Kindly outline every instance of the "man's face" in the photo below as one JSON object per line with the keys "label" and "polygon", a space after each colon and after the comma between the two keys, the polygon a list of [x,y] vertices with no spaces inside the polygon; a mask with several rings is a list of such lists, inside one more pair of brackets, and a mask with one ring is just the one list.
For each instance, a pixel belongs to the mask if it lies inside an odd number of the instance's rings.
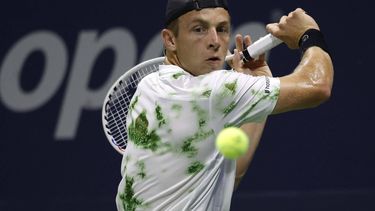
{"label": "man's face", "polygon": [[227,53],[230,35],[230,17],[226,9],[220,8],[208,8],[198,11],[191,11],[179,17],[179,30],[178,35],[176,38],[176,49],[179,62],[183,69],[184,69],[195,75],[199,75],[223,68],[224,63],[224,59]]}

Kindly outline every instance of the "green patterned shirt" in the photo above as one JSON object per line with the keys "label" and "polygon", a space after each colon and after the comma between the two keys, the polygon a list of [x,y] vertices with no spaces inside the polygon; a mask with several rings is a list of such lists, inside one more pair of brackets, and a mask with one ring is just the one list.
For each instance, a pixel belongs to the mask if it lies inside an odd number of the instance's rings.
{"label": "green patterned shirt", "polygon": [[118,210],[229,210],[234,183],[235,171],[235,161],[224,159],[215,147],[215,137],[223,128],[231,126],[239,126],[246,122],[263,121],[272,111],[278,98],[280,85],[279,78],[255,77],[227,70],[220,70],[199,76],[193,76],[179,67],[171,65],[161,65],[160,70],[147,76],[140,82],[132,100],[127,120],[128,138],[128,144],[124,154],[121,171],[123,178],[118,188],[118,193],[116,199]]}

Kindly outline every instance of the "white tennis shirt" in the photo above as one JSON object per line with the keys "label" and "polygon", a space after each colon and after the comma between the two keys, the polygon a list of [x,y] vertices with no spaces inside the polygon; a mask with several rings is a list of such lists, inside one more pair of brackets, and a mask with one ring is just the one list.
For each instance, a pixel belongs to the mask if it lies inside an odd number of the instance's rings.
{"label": "white tennis shirt", "polygon": [[260,77],[255,77],[227,70],[220,70],[199,76],[193,76],[179,67],[172,65],[161,65],[159,71],[146,76],[139,84],[131,102],[127,118],[128,144],[124,154],[121,167],[122,179],[119,185],[116,200],[117,208],[122,211],[137,210],[205,210],[229,210],[234,185],[236,161],[226,159],[215,149],[215,139],[217,135],[224,127],[233,126],[239,126],[246,122],[262,121],[272,112],[279,95],[280,83],[278,78]]}

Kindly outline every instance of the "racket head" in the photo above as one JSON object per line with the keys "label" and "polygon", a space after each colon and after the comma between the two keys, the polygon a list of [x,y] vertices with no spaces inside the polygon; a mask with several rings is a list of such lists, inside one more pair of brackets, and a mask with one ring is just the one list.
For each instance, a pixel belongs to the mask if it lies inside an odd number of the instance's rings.
{"label": "racket head", "polygon": [[164,61],[164,57],[158,57],[143,62],[135,66],[127,71],[115,81],[106,94],[102,108],[102,125],[107,139],[111,145],[118,153],[123,154],[126,148],[128,135],[127,133],[126,120],[128,112],[129,105],[132,98],[137,88],[138,84],[144,77],[153,72],[158,71],[160,63],[162,65]]}

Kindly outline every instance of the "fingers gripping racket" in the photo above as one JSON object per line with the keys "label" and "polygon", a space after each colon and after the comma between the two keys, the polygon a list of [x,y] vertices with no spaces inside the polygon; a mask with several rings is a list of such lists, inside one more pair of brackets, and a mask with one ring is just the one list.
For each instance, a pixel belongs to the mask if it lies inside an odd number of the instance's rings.
{"label": "fingers gripping racket", "polygon": [[[260,55],[282,43],[282,41],[271,34],[267,34],[266,36],[262,37],[255,42],[249,46],[243,51],[241,52],[241,56],[245,61],[249,61],[256,58]],[[234,55],[230,55],[225,58],[225,61],[229,61],[233,59]]]}
{"label": "fingers gripping racket", "polygon": [[[145,61],[133,67],[123,74],[111,87],[106,95],[102,109],[102,123],[105,134],[108,140],[114,149],[122,155],[126,149],[128,136],[127,134],[126,119],[130,102],[137,88],[137,86],[141,79],[153,72],[158,71],[159,67],[164,61],[164,57],[160,57]],[[268,34],[255,42],[240,54],[245,60],[249,60],[262,54],[283,42],[269,34]],[[230,55],[225,58],[226,61],[232,60],[234,55]]]}

